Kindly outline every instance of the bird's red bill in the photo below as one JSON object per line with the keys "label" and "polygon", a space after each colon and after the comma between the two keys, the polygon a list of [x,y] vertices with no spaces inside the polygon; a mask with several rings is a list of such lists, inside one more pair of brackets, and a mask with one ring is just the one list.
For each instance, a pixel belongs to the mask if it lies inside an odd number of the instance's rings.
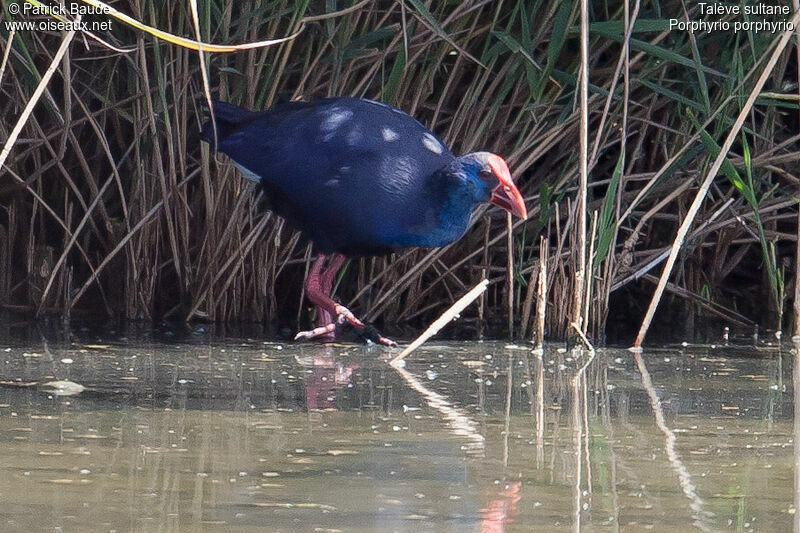
{"label": "bird's red bill", "polygon": [[512,181],[511,174],[505,161],[499,156],[493,154],[488,157],[488,163],[497,177],[500,183],[492,192],[490,203],[499,207],[523,219],[527,219],[527,212],[523,198],[517,187]]}

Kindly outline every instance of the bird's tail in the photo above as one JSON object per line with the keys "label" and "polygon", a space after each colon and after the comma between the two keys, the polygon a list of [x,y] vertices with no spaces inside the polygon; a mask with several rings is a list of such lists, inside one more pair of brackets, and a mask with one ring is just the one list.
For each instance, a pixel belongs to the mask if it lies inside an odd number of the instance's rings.
{"label": "bird's tail", "polygon": [[[209,119],[202,127],[201,132],[202,139],[212,145],[223,140],[241,125],[250,121],[257,115],[257,112],[247,110],[232,104],[219,101],[213,100],[211,101],[214,118],[213,121]],[[214,134],[214,124],[216,127],[216,138]]]}

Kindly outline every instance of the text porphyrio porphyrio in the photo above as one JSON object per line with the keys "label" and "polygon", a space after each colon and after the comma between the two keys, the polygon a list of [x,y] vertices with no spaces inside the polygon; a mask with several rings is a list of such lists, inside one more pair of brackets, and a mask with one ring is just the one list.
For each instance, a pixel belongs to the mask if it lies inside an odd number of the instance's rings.
{"label": "text porphyrio porphyrio", "polygon": [[[224,102],[213,102],[216,137],[210,121],[203,126],[203,138],[219,151],[228,155],[246,178],[262,185],[270,201],[270,208],[308,236],[319,251],[306,281],[307,297],[317,307],[318,328],[298,333],[296,338],[331,337],[338,324],[348,323],[361,332],[366,327],[350,310],[330,298],[334,277],[348,256],[378,255],[409,247],[439,247],[455,241],[465,233],[474,207],[487,201],[525,219],[525,204],[502,157],[484,151],[456,157],[435,135],[408,114],[384,104],[366,99],[340,97],[281,105],[264,112],[249,111]],[[379,343],[394,344],[384,337],[372,335]]]}

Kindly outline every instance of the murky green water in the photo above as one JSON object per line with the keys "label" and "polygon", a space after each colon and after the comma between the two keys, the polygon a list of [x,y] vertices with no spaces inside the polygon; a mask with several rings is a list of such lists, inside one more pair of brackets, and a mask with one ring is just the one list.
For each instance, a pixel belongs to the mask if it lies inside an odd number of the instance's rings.
{"label": "murky green water", "polygon": [[[795,512],[795,467],[792,353],[788,348],[682,347],[647,351],[639,358],[624,350],[600,349],[596,356],[548,348],[541,359],[528,346],[510,347],[503,343],[432,343],[411,356],[403,370],[388,366],[383,348],[278,344],[257,341],[193,344],[93,340],[66,344],[3,340],[0,349],[0,531],[516,531],[642,531],[791,531]],[[70,384],[43,385],[55,381],[78,383],[86,389],[74,396]]]}

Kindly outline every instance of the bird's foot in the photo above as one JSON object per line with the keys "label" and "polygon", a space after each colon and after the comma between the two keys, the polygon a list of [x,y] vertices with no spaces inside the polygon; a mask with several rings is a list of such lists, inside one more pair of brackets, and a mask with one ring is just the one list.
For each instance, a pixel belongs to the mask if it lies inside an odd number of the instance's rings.
{"label": "bird's foot", "polygon": [[347,323],[357,331],[359,335],[368,341],[381,345],[394,347],[398,344],[389,338],[382,336],[376,328],[370,325],[366,325],[360,320],[347,308],[337,303],[335,309],[337,316],[337,320],[339,324],[343,324]]}
{"label": "bird's foot", "polygon": [[[336,329],[340,325],[349,324],[345,318],[343,321],[338,323],[332,323],[318,327],[312,330],[298,332],[295,336],[293,340],[309,340],[313,339],[332,340]],[[376,328],[370,325],[363,325],[360,327],[352,326],[357,332],[359,336],[370,342],[390,347],[396,347],[397,343],[390,339],[381,335]]]}
{"label": "bird's foot", "polygon": [[335,331],[337,324],[335,323],[331,323],[324,326],[322,326],[306,331],[301,331],[296,334],[294,340],[306,339],[306,340],[323,337],[326,337],[335,333]]}
{"label": "bird's foot", "polygon": [[[338,325],[348,324],[358,330],[362,329],[366,326],[347,308],[337,303],[335,307],[337,318],[335,322],[331,322],[307,331],[301,331],[296,334],[294,340],[324,338],[323,340],[333,340],[335,336],[335,331]],[[330,313],[322,308],[318,308],[318,313],[324,313],[320,316],[324,319],[330,320]]]}
{"label": "bird's foot", "polygon": [[368,341],[388,347],[397,347],[398,345],[395,341],[381,335],[379,331],[373,325],[366,325],[357,333],[362,337]]}
{"label": "bird's foot", "polygon": [[335,310],[337,317],[337,322],[340,324],[348,323],[353,327],[357,329],[361,329],[365,328],[364,323],[360,320],[346,307],[339,304],[335,304]]}
{"label": "bird's foot", "polygon": [[335,308],[337,315],[336,321],[307,331],[301,331],[296,334],[295,340],[306,339],[306,340],[323,338],[325,340],[331,340],[338,326],[350,325],[361,337],[368,341],[385,346],[396,347],[397,343],[389,338],[382,336],[376,328],[370,325],[366,325],[360,320],[348,309],[341,305],[337,304]]}

